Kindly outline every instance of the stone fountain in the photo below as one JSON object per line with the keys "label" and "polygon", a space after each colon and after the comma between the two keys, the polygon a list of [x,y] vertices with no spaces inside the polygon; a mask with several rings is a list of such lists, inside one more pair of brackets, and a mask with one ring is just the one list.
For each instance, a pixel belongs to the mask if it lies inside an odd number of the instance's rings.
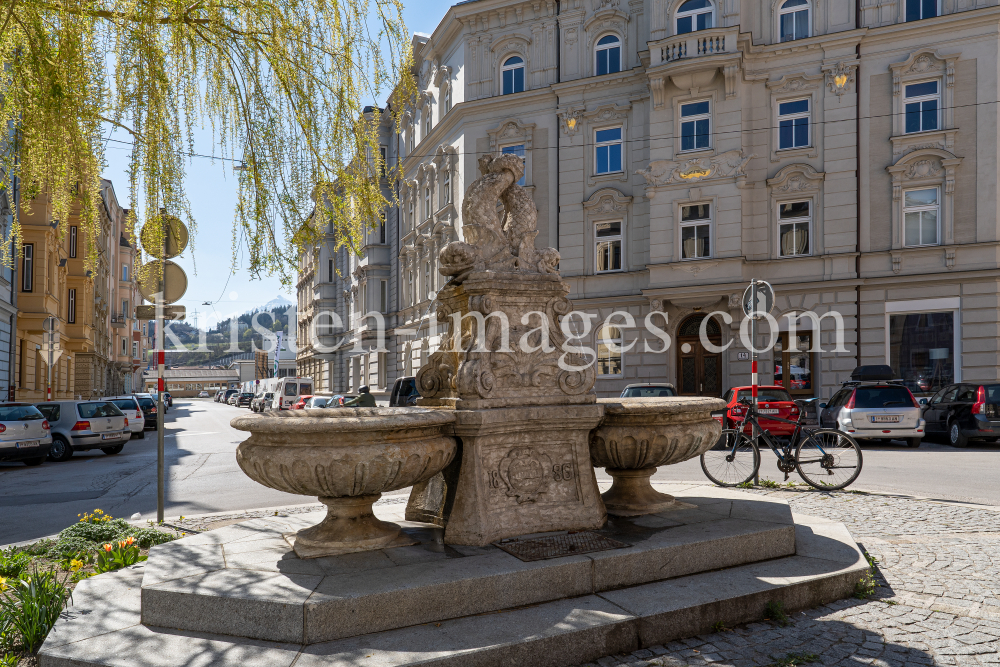
{"label": "stone fountain", "polygon": [[[232,425],[251,434],[235,452],[241,469],[259,484],[319,499],[327,510],[262,517],[152,548],[147,563],[82,581],[74,591],[74,605],[58,622],[39,653],[40,667],[203,664],[223,667],[502,666],[562,667],[710,631],[714,624],[732,625],[761,619],[767,604],[780,601],[790,610],[849,596],[868,564],[842,524],[792,514],[785,501],[702,485],[650,482],[657,468],[695,457],[716,443],[721,427],[710,415],[723,402],[708,398],[596,399],[595,370],[562,325],[573,310],[554,249],[535,249],[535,206],[517,182],[523,172],[519,157],[481,157],[481,177],[469,187],[462,209],[465,238],[441,250],[441,271],[451,279],[439,295],[438,318],[447,328],[444,342],[418,374],[420,407],[295,411],[238,417]],[[379,496],[412,486],[406,511]],[[614,484],[601,496],[593,467],[605,467]]]}

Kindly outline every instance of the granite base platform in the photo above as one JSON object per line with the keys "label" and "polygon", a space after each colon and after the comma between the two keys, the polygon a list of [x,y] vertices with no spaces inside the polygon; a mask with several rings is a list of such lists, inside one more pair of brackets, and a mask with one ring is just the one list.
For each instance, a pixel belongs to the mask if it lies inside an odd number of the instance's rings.
{"label": "granite base platform", "polygon": [[428,665],[497,666],[502,665],[565,666],[705,632],[718,622],[730,625],[761,619],[767,602],[782,601],[788,609],[808,607],[850,595],[868,565],[843,524],[793,515],[785,502],[707,486],[657,484],[657,488],[694,507],[629,519],[616,517],[599,533],[632,546],[526,563],[493,546],[471,547],[444,545],[440,528],[401,520],[403,505],[376,507],[378,517],[399,522],[418,545],[308,560],[297,559],[281,535],[318,521],[322,514],[257,519],[153,548],[147,563],[80,582],[73,603],[53,629],[40,652],[40,667],[199,665],[391,666]]}

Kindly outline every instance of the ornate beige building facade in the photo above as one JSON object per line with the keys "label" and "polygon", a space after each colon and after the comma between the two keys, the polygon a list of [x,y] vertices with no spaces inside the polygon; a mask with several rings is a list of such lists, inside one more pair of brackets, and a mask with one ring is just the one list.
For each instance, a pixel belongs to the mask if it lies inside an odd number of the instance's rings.
{"label": "ornate beige building facade", "polygon": [[[437,253],[448,241],[463,238],[459,215],[465,186],[476,178],[479,155],[513,153],[525,158],[524,182],[538,209],[538,247],[555,246],[576,307],[596,317],[584,343],[596,350],[599,394],[615,395],[629,382],[672,382],[682,394],[714,395],[750,380],[750,356],[740,336],[742,293],[751,278],[767,280],[776,288],[774,348],[762,354],[764,376],[803,396],[828,396],[858,363],[889,363],[916,393],[929,393],[953,381],[997,380],[1000,325],[1000,220],[998,216],[997,123],[1000,6],[992,0],[818,2],[812,0],[566,0],[558,3],[479,0],[451,6],[432,35],[413,38],[420,94],[404,110],[404,129],[385,145],[389,161],[401,173],[400,208],[389,211],[389,335],[386,378],[413,374],[437,345],[433,297],[444,281],[437,271]],[[642,325],[648,315],[670,338],[669,348]],[[789,317],[808,311],[823,319],[805,317],[790,334]],[[631,315],[601,326],[614,311]],[[352,389],[350,373],[336,389]]]}

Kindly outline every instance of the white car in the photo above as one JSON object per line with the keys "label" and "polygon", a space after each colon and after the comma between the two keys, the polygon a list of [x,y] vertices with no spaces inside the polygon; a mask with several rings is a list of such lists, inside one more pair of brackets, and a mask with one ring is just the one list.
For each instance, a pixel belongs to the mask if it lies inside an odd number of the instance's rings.
{"label": "white car", "polygon": [[128,419],[128,424],[132,434],[131,438],[144,439],[144,414],[135,396],[115,396],[106,399],[118,407]]}
{"label": "white car", "polygon": [[29,403],[0,403],[0,461],[21,461],[30,467],[42,464],[48,455],[52,442],[49,423],[41,412]]}

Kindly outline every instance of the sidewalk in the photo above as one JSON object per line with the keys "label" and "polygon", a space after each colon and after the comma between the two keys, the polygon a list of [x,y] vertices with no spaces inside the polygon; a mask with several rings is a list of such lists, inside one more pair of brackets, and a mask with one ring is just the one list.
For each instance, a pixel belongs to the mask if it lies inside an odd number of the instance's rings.
{"label": "sidewalk", "polygon": [[582,667],[679,667],[711,665],[722,667],[817,665],[899,667],[914,665],[1000,666],[1000,512],[991,508],[893,496],[845,493],[829,494],[800,490],[752,491],[787,499],[794,512],[844,521],[859,544],[878,561],[879,586],[871,600],[848,599],[816,609],[791,613],[786,627],[774,622],[763,622],[641,650],[629,655],[609,656]]}

